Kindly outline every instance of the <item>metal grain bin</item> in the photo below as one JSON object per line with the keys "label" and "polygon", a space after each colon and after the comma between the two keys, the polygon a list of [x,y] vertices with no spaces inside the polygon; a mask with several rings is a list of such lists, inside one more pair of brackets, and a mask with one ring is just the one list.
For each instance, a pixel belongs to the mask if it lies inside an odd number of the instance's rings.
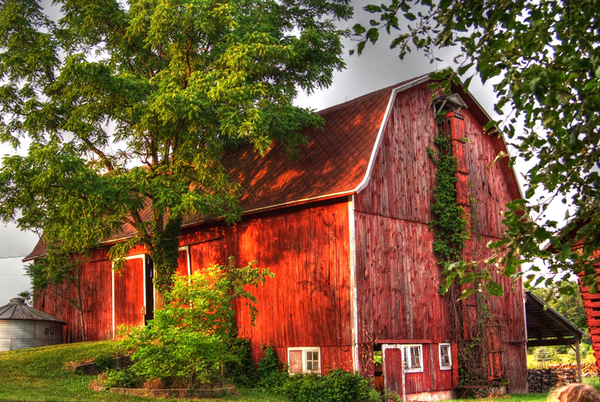
{"label": "metal grain bin", "polygon": [[22,298],[12,298],[7,305],[0,307],[0,351],[4,351],[51,345],[63,343],[63,327],[66,323],[45,313],[31,307],[27,306]]}

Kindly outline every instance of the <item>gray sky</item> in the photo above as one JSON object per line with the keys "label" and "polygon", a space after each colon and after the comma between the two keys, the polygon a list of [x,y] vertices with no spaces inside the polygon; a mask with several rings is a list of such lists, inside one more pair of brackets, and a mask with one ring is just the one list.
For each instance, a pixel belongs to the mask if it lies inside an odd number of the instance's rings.
{"label": "gray sky", "polygon": [[[319,91],[309,96],[303,94],[297,99],[296,104],[318,110],[347,101],[376,90],[451,65],[455,55],[449,50],[436,55],[448,64],[432,63],[421,53],[410,53],[404,61],[399,61],[396,50],[389,50],[389,38],[383,33],[377,45],[367,45],[362,56],[348,56],[347,51],[356,45],[353,41],[346,40],[346,57],[347,69],[341,72],[336,72],[332,86],[328,89]],[[37,240],[37,234],[20,232],[12,223],[6,226],[0,225],[0,305],[5,304],[11,297],[28,288],[28,278],[23,276],[20,260],[32,250]],[[482,86],[478,80],[473,80],[470,90],[491,116],[497,118],[493,111],[494,97],[491,85]],[[359,21],[364,24],[368,23],[369,15],[361,11],[362,6],[374,1],[355,1],[356,19],[347,23],[349,27]],[[0,156],[13,152],[10,148],[0,144]]]}

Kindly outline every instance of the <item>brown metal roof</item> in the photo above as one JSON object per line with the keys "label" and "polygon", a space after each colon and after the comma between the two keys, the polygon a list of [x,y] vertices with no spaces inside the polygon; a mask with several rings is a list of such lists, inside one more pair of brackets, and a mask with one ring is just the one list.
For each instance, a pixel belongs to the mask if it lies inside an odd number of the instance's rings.
{"label": "brown metal roof", "polygon": [[12,298],[7,305],[0,307],[0,320],[23,320],[46,321],[56,322],[66,324],[65,322],[29,306],[25,304],[23,298]]}
{"label": "brown metal roof", "polygon": [[[310,143],[301,150],[301,157],[295,161],[290,161],[281,144],[276,144],[262,157],[249,146],[226,155],[223,162],[229,171],[232,178],[246,190],[239,202],[245,213],[295,204],[313,200],[353,194],[365,177],[371,156],[375,149],[376,140],[387,109],[388,104],[395,88],[423,79],[424,75],[371,93],[336,106],[320,111],[319,115],[324,118],[325,124],[322,130],[307,128],[304,132]],[[137,231],[129,225],[124,225],[122,231],[105,240],[106,243],[134,236]],[[34,249],[23,261],[29,261],[45,255],[45,248],[41,240]],[[195,216],[189,216],[183,221],[183,226],[191,226],[204,221]],[[151,217],[148,209],[143,212],[143,220]]]}
{"label": "brown metal roof", "polygon": [[584,332],[577,327],[566,318],[551,308],[546,306],[544,302],[532,293],[528,291],[526,293],[526,309],[528,346],[548,346],[572,344],[580,342],[581,338],[587,336]]}

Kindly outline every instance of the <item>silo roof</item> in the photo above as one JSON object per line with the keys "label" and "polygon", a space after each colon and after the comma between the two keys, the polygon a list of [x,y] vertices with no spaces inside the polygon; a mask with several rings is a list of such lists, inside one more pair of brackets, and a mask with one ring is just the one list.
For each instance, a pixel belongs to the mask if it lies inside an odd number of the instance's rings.
{"label": "silo roof", "polygon": [[67,323],[50,315],[40,311],[25,304],[24,299],[20,298],[14,298],[6,305],[0,307],[0,320],[23,320],[46,321],[56,322],[65,324]]}

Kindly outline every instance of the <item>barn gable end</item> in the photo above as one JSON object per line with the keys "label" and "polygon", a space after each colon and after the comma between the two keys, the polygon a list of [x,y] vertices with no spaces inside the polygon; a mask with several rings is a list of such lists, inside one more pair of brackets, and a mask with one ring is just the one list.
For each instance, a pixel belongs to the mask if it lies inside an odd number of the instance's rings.
{"label": "barn gable end", "polygon": [[[439,296],[441,272],[433,252],[434,232],[429,228],[437,168],[427,154],[427,148],[434,148],[434,138],[438,133],[434,107],[430,103],[433,94],[424,82],[397,92],[388,112],[379,147],[368,182],[354,197],[354,213],[356,240],[356,256],[358,343],[361,371],[367,375],[377,374],[371,355],[391,345],[420,345],[424,367],[422,371],[405,374],[402,391],[411,394],[429,393],[432,398],[448,396],[442,391],[458,386],[458,366],[455,361],[450,371],[440,369],[439,349],[461,337],[453,332],[451,309],[456,308],[448,296]],[[515,175],[506,175],[505,161],[493,164],[495,157],[501,151],[506,151],[501,139],[484,133],[483,126],[487,121],[479,121],[469,109],[463,109],[448,121],[448,127],[462,131],[453,133],[455,155],[458,159],[458,203],[472,213],[472,236],[463,255],[464,260],[481,259],[487,257],[486,243],[500,239],[504,230],[501,213],[506,203],[519,196]],[[526,392],[525,335],[522,289],[520,283],[514,287],[508,278],[496,275],[494,279],[503,286],[506,295],[502,298],[490,297],[484,302],[490,314],[502,323],[501,338],[490,347],[494,355],[489,374],[490,378],[508,380],[512,392]],[[464,340],[468,342],[474,338],[473,319],[477,316],[475,295],[462,302],[460,320],[464,320]]]}

